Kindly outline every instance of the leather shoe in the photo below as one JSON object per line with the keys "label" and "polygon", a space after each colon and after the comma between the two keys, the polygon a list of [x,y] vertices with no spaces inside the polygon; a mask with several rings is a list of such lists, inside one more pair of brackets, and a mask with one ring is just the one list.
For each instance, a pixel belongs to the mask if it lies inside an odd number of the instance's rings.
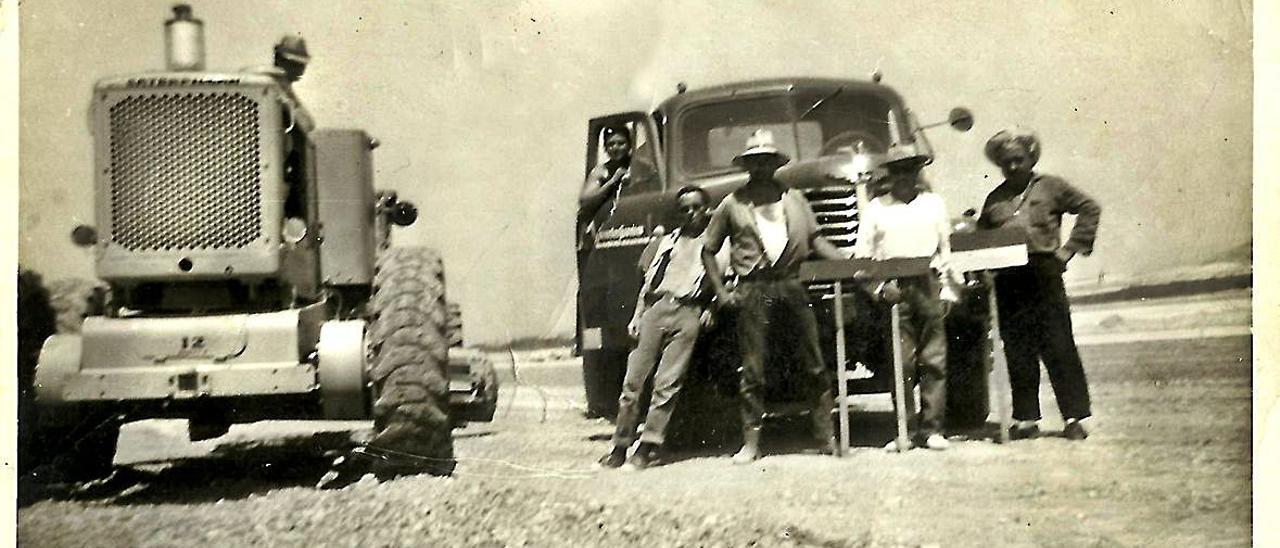
{"label": "leather shoe", "polygon": [[923,445],[929,449],[940,451],[950,449],[950,443],[942,434],[934,433],[927,436]]}
{"label": "leather shoe", "polygon": [[1080,441],[1084,440],[1088,437],[1088,433],[1081,422],[1077,420],[1071,420],[1066,423],[1064,430],[1064,436],[1069,440],[1076,441]]}
{"label": "leather shoe", "polygon": [[1040,436],[1040,431],[1037,424],[1032,424],[1029,426],[1023,426],[1015,424],[1009,428],[1009,439],[1014,440],[1032,439]]}

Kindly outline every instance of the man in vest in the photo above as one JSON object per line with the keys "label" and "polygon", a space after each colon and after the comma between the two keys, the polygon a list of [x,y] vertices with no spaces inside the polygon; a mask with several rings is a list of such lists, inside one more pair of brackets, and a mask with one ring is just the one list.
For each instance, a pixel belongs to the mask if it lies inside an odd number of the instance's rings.
{"label": "man in vest", "polygon": [[[822,358],[815,316],[809,307],[808,294],[798,277],[800,264],[814,254],[833,261],[848,257],[818,233],[818,224],[806,198],[797,190],[791,189],[773,176],[790,158],[776,148],[771,131],[758,129],[747,141],[747,149],[733,159],[735,164],[749,173],[749,181],[725,198],[715,211],[706,230],[703,258],[720,305],[737,310],[738,343],[742,368],[740,380],[744,445],[732,460],[742,465],[760,458],[760,430],[765,411],[763,395],[766,359],[783,329],[799,330],[798,362],[809,386],[812,406],[813,433],[826,451],[833,451],[831,412],[833,405],[832,384]],[[730,245],[730,263],[738,284],[731,291],[720,272],[712,269],[714,257],[727,237]]]}

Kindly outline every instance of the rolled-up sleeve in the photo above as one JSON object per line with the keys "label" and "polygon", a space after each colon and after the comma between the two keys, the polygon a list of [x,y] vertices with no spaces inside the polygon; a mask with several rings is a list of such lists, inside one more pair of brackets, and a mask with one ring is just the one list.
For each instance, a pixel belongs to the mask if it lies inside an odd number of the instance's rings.
{"label": "rolled-up sleeve", "polygon": [[728,234],[728,220],[729,212],[726,198],[714,211],[703,235],[704,244],[704,248],[713,254],[718,253],[722,246],[724,240]]}

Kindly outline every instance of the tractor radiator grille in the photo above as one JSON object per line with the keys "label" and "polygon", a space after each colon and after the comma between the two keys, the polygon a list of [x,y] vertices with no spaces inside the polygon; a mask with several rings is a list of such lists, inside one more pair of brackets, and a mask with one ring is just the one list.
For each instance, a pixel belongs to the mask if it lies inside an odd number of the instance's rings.
{"label": "tractor radiator grille", "polygon": [[256,101],[236,92],[177,92],[129,96],[109,107],[109,177],[111,188],[112,241],[130,251],[161,251],[242,248],[260,237],[261,221],[259,108]]}

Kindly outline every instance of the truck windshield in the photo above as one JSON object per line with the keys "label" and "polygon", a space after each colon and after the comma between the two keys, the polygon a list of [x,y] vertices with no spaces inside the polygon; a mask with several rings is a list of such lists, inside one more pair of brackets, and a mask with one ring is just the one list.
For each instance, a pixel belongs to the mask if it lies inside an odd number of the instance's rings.
{"label": "truck windshield", "polygon": [[828,90],[737,100],[694,107],[684,113],[680,120],[682,171],[691,176],[702,176],[733,170],[732,159],[744,149],[747,138],[758,128],[772,131],[778,148],[796,161],[837,153],[842,147],[853,146],[860,140],[868,151],[883,153],[891,139],[890,120],[901,120],[900,113],[889,114],[894,105],[888,97],[880,94],[845,90],[838,93]]}

